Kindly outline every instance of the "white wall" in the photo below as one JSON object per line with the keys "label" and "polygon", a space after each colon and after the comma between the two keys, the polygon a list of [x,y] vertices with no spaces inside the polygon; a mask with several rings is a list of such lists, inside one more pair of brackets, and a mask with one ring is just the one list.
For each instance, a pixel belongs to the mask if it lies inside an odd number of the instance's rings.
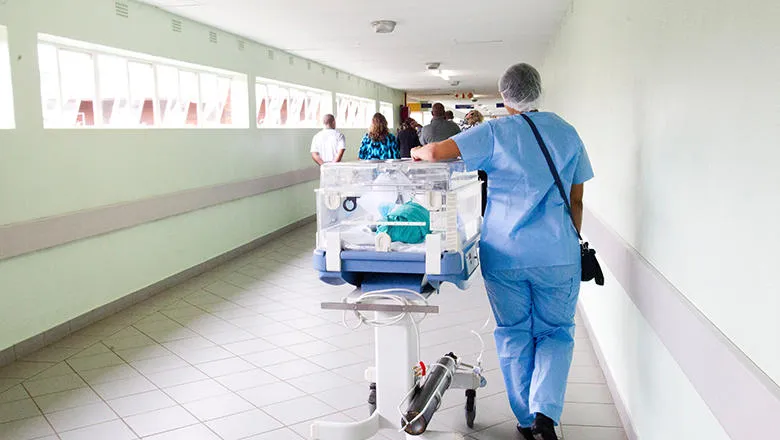
{"label": "white wall", "polygon": [[[769,376],[780,383],[780,299],[775,274],[780,263],[777,194],[780,184],[779,162],[780,114],[780,3],[755,0],[739,2],[711,1],[577,0],[552,46],[543,67],[547,108],[563,115],[578,129],[588,147],[598,177],[586,187],[586,205],[644,256]],[[609,322],[595,335],[608,349],[607,357],[619,367],[640,364],[669,365],[665,368],[629,370],[620,382],[621,389],[642,421],[640,438],[672,438],[679,434],[651,426],[650,415],[670,414],[672,394],[663,395],[656,387],[672,387],[675,370],[662,350],[644,350],[646,342],[654,337],[636,310],[627,306],[622,295],[585,295],[583,302],[597,319]],[[691,406],[676,417],[698,416],[683,423],[710,427],[712,423],[691,400]],[[710,432],[711,437],[700,434],[689,438],[721,438]],[[619,339],[631,338],[621,346]]]}
{"label": "white wall", "polygon": [[[327,67],[324,74],[318,64],[296,57],[274,50],[274,60],[269,59],[267,47],[247,41],[244,51],[239,51],[239,37],[218,31],[218,44],[209,43],[209,27],[183,19],[182,33],[172,32],[171,20],[178,17],[147,5],[130,2],[129,18],[116,16],[114,2],[103,0],[13,0],[0,3],[0,21],[8,30],[17,129],[0,131],[0,226],[196,188],[279,174],[314,166],[309,153],[310,140],[316,129],[257,129],[253,122],[249,129],[43,130],[36,49],[38,32],[243,73],[249,77],[251,92],[256,76],[399,104],[403,103],[403,93]],[[0,262],[0,350],[107,303],[314,213],[313,181],[257,196]],[[363,130],[345,130],[350,149],[347,157],[356,157]],[[254,114],[255,100],[250,93],[250,114]]]}

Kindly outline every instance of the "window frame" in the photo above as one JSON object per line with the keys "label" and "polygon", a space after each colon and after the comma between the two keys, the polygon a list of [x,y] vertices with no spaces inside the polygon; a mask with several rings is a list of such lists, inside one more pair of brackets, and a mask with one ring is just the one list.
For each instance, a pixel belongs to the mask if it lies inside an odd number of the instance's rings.
{"label": "window frame", "polygon": [[[234,108],[236,100],[248,107],[248,96],[241,100],[231,96],[236,92],[247,94],[247,74],[165,58],[44,34],[38,34],[37,46],[46,45],[54,47],[57,57],[57,79],[60,116],[62,112],[63,99],[62,80],[62,71],[59,60],[59,54],[62,50],[87,54],[91,56],[94,70],[94,100],[93,104],[94,126],[65,125],[60,118],[54,124],[43,122],[44,129],[105,129],[109,130],[130,129],[246,129],[250,127],[246,110]],[[101,94],[101,74],[98,59],[102,56],[121,58],[125,63],[128,88],[128,108],[133,100],[133,92],[130,63],[152,66],[153,80],[152,94],[153,125],[145,125],[140,122],[136,125],[104,123],[103,101]],[[185,72],[195,74],[197,102],[197,125],[187,124],[186,113],[183,124],[167,124],[161,107],[162,96],[167,101],[168,95],[162,95],[159,85],[159,69],[164,67],[175,69],[177,73],[178,88],[177,99],[181,102],[182,94],[181,72]],[[227,80],[230,86],[221,110],[217,109],[217,123],[205,123],[205,116],[203,108],[201,75],[215,75],[217,79],[217,94],[219,90],[220,79]],[[227,106],[230,98],[231,124],[220,123]],[[41,95],[42,109],[46,112]],[[246,116],[237,118],[232,115]],[[40,75],[39,82],[43,83]]]}

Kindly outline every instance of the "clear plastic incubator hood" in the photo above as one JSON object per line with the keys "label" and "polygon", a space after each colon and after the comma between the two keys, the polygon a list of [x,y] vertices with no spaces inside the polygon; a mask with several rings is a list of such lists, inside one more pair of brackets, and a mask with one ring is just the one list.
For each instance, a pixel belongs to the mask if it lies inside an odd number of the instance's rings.
{"label": "clear plastic incubator hood", "polygon": [[368,161],[324,164],[321,168],[320,188],[316,192],[317,216],[317,248],[315,252],[315,265],[324,281],[336,284],[346,282],[358,286],[364,273],[398,273],[427,275],[430,281],[464,282],[478,265],[477,248],[481,224],[481,187],[476,173],[466,171],[463,161],[432,163],[401,160],[397,161]]}

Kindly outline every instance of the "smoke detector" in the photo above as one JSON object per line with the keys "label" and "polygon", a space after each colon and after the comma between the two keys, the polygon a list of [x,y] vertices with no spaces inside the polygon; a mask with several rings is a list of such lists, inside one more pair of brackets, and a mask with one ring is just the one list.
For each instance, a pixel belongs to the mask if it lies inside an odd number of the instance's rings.
{"label": "smoke detector", "polygon": [[393,32],[395,28],[397,23],[391,20],[380,20],[376,21],[373,21],[371,24],[375,32],[380,34],[391,33]]}
{"label": "smoke detector", "polygon": [[427,70],[439,70],[441,63],[437,62],[428,62],[430,63],[426,63],[426,66]]}

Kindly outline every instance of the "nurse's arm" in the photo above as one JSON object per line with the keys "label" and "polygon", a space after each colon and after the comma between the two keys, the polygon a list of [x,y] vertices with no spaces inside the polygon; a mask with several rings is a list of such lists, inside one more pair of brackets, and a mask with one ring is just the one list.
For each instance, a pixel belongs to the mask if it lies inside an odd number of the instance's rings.
{"label": "nurse's arm", "polygon": [[448,139],[443,141],[431,143],[424,146],[412,149],[411,154],[413,160],[434,162],[458,158],[461,154],[457,144],[453,139]]}
{"label": "nurse's arm", "polygon": [[581,230],[583,214],[583,206],[584,184],[574,184],[571,188],[570,198],[571,200],[571,207],[572,215],[576,229],[579,233]]}

